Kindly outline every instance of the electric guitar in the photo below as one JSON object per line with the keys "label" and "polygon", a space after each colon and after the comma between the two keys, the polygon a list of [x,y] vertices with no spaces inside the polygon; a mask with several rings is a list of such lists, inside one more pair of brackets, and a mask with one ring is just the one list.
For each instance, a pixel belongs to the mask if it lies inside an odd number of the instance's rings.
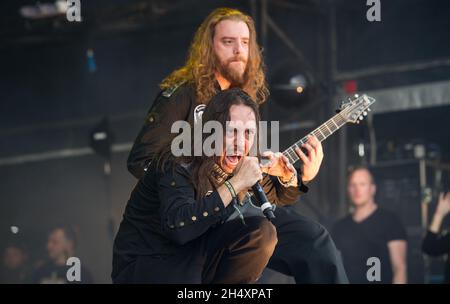
{"label": "electric guitar", "polygon": [[313,135],[321,142],[323,141],[347,123],[358,123],[363,120],[370,110],[370,106],[377,101],[373,98],[364,94],[360,96],[356,95],[348,100],[349,101],[342,102],[338,113],[317,128],[285,150],[282,154],[287,157],[292,164],[293,164],[300,159],[294,150],[307,142],[308,136]]}
{"label": "electric guitar", "polygon": [[[308,141],[308,136],[314,135],[321,143],[323,141],[338,130],[347,123],[358,123],[363,120],[370,110],[370,106],[377,101],[373,98],[364,94],[360,96],[356,95],[346,101],[342,102],[338,113],[325,122],[317,128],[282,152],[283,155],[287,157],[291,164],[295,163],[300,159],[295,151],[296,148],[299,148]],[[236,210],[227,220],[227,221],[237,218],[235,217],[254,216],[264,216],[259,206],[253,204],[251,195],[247,193],[246,199],[242,202],[234,205]]]}

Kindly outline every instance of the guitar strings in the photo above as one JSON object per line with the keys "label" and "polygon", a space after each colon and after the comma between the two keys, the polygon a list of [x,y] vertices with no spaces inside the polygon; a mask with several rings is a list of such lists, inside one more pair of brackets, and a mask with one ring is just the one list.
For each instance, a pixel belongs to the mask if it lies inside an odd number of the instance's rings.
{"label": "guitar strings", "polygon": [[[299,147],[299,144],[304,144],[306,139],[308,135],[313,135],[317,137],[321,141],[322,141],[335,132],[347,122],[343,115],[350,111],[352,107],[347,107],[331,118],[320,126],[314,130],[309,134],[298,141],[281,153],[286,156],[292,164],[299,160],[299,158],[295,151],[293,147]],[[326,130],[328,131],[328,135],[326,135]],[[333,122],[334,126],[330,124]]]}

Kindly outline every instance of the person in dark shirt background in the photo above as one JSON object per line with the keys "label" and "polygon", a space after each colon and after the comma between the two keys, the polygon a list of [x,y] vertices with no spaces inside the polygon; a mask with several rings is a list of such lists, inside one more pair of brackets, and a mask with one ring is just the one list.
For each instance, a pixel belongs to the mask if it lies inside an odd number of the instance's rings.
{"label": "person in dark shirt background", "polygon": [[[344,264],[350,283],[383,283],[387,284],[394,283],[407,283],[406,256],[407,246],[405,230],[397,216],[393,213],[378,207],[374,200],[376,189],[373,177],[369,170],[364,167],[357,167],[351,171],[348,177],[348,194],[354,208],[352,213],[335,224],[332,233],[337,247],[341,252]],[[372,264],[367,262],[370,257],[377,257],[380,262],[380,281],[368,281],[367,273]]]}
{"label": "person in dark shirt background", "polygon": [[450,282],[450,260],[448,256],[450,253],[450,233],[447,232],[449,231],[441,232],[440,231],[443,220],[450,211],[450,192],[448,192],[444,195],[443,193],[440,194],[438,204],[436,210],[429,228],[425,237],[423,241],[422,248],[423,252],[431,256],[438,256],[442,255],[447,254],[446,264],[445,271],[444,279],[444,283],[449,284]]}
{"label": "person in dark shirt background", "polygon": [[70,265],[66,265],[67,260],[71,257],[76,257],[75,249],[76,247],[76,234],[74,230],[69,227],[62,227],[57,227],[51,230],[48,236],[47,244],[48,260],[35,270],[31,277],[31,283],[36,284],[58,284],[77,283],[88,284],[92,283],[92,278],[90,273],[82,263],[80,269],[80,281],[68,281],[67,274],[71,267]]}
{"label": "person in dark shirt background", "polygon": [[29,278],[30,270],[27,251],[23,245],[18,243],[9,243],[5,248],[3,252],[2,260],[2,264],[0,267],[0,284],[21,284],[26,283]]}

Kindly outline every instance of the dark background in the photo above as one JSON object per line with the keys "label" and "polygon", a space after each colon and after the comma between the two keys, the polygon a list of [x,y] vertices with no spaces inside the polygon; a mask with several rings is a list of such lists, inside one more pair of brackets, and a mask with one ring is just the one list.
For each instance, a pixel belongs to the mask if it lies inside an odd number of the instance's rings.
{"label": "dark background", "polygon": [[[129,195],[136,181],[126,170],[126,159],[129,149],[158,90],[158,83],[171,71],[183,64],[190,41],[196,29],[209,12],[219,6],[232,6],[254,15],[260,42],[264,49],[269,84],[281,74],[293,72],[283,67],[298,58],[270,28],[265,36],[261,10],[264,1],[172,1],[114,0],[82,1],[82,23],[69,23],[64,17],[47,20],[26,20],[17,13],[20,7],[37,1],[7,1],[0,2],[0,241],[18,237],[26,241],[36,258],[44,254],[46,234],[50,227],[61,222],[77,227],[79,235],[79,257],[93,273],[95,282],[110,282],[112,238]],[[280,120],[280,125],[296,122],[310,122],[314,127],[332,115],[338,104],[337,97],[347,79],[333,79],[333,72],[346,72],[387,65],[420,62],[450,57],[450,2],[428,0],[392,1],[382,0],[381,22],[368,22],[366,18],[366,0],[336,1],[270,1],[266,2],[270,18],[286,33],[305,58],[296,67],[298,71],[310,74],[314,93],[294,106],[285,104],[276,91],[262,110],[266,120]],[[299,210],[329,226],[348,210],[342,178],[348,165],[368,161],[357,154],[357,144],[368,141],[368,124],[345,126],[345,138],[337,134],[324,143],[325,159],[319,176],[311,185],[311,191],[298,206]],[[438,147],[441,162],[450,162],[450,142],[448,138],[450,107],[450,95],[443,106],[373,115],[373,121],[379,145],[390,143],[397,148],[413,141]],[[446,80],[450,80],[450,67],[443,65],[414,71],[386,73],[349,79],[357,81],[359,91],[365,91]],[[108,117],[114,134],[116,147],[112,156],[112,174],[108,177],[103,172],[104,159],[89,148],[89,132],[104,117]],[[281,134],[281,148],[306,135],[312,128],[308,126]],[[330,17],[334,7],[336,18],[336,52],[332,51]],[[387,161],[405,158],[399,149],[389,153],[381,145],[379,149]],[[86,51],[93,48],[97,70],[89,73]],[[11,235],[10,226],[19,226],[19,234]],[[342,163],[342,153],[347,156]]]}

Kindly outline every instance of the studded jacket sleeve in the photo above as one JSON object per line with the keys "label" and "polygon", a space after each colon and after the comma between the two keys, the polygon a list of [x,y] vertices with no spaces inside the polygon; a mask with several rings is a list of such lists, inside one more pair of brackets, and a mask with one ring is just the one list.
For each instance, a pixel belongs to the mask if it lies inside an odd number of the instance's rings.
{"label": "studded jacket sleeve", "polygon": [[191,183],[186,169],[178,165],[175,170],[169,169],[164,171],[161,175],[158,184],[158,190],[160,201],[160,213],[162,230],[166,237],[178,244],[182,245],[197,238],[203,234],[211,227],[227,219],[235,209],[230,205],[225,207],[216,189],[201,199],[196,199],[194,187]]}
{"label": "studded jacket sleeve", "polygon": [[174,121],[181,120],[189,121],[195,99],[193,89],[187,85],[183,85],[159,93],[147,114],[145,121],[134,143],[127,160],[127,169],[138,179],[142,178],[150,162],[156,153],[157,144],[171,133],[171,128]]}

